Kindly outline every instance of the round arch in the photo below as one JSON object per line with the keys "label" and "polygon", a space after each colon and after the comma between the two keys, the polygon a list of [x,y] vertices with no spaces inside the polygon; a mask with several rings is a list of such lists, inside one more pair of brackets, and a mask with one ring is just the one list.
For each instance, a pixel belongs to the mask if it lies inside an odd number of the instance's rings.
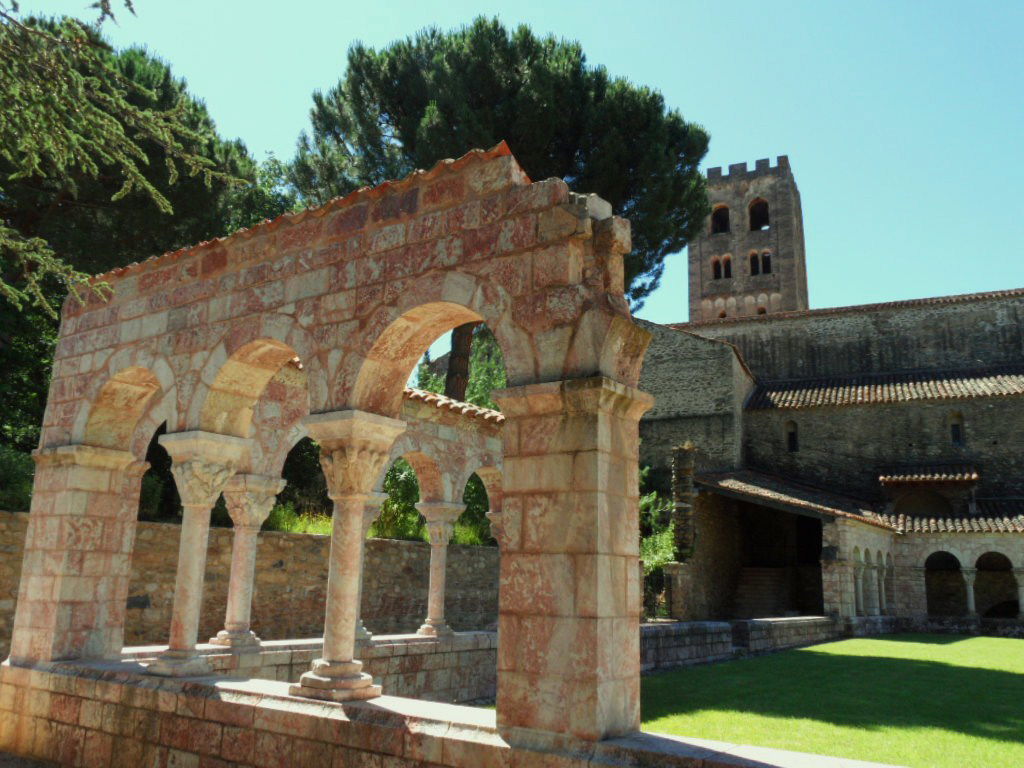
{"label": "round arch", "polygon": [[967,601],[966,586],[961,569],[961,560],[951,552],[942,550],[933,552],[924,560],[927,610],[929,616],[964,616],[967,612]]}
{"label": "round arch", "polygon": [[1014,576],[1012,562],[1005,554],[995,551],[988,551],[979,556],[975,563],[976,571],[974,588],[977,614],[985,618],[1016,618],[1019,612],[1018,591],[1017,582]]}

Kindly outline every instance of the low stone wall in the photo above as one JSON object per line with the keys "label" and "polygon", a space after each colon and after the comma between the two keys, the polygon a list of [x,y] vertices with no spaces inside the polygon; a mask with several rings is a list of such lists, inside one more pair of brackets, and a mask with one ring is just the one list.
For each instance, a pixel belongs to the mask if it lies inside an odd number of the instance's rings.
{"label": "low stone wall", "polygon": [[660,622],[641,625],[641,671],[646,672],[679,666],[725,660],[733,657],[732,631],[729,622]]}
{"label": "low stone wall", "polygon": [[[265,532],[260,535],[252,613],[253,630],[263,639],[286,639],[322,635],[325,610],[329,536]],[[426,617],[429,576],[429,545],[423,542],[371,539],[367,541],[361,616],[368,628],[376,634],[414,633]],[[134,548],[125,626],[125,645],[164,644],[169,631],[180,527],[174,524],[139,522]],[[454,630],[486,629],[496,621],[498,609],[498,548],[451,546],[448,554],[446,616]],[[28,514],[0,512],[0,657],[8,654]],[[232,529],[211,529],[199,639],[213,637],[223,626],[231,557]]]}
{"label": "low stone wall", "polygon": [[[369,643],[359,645],[358,657],[363,663],[363,670],[373,676],[375,683],[382,685],[384,694],[451,703],[493,699],[496,692],[497,632],[461,632],[441,639],[414,635],[375,636]],[[265,641],[257,653],[230,654],[217,646],[203,644],[198,647],[216,674],[286,682],[297,682],[301,674],[309,670],[311,661],[322,656],[322,639]],[[122,659],[144,663],[150,660],[165,646],[144,646],[124,649]]]}
{"label": "low stone wall", "polygon": [[734,645],[751,653],[759,653],[812,644],[840,638],[844,635],[844,627],[839,621],[828,617],[785,617],[738,621],[731,622]]}
{"label": "low stone wall", "polygon": [[662,768],[741,768],[756,765],[790,768],[813,765],[817,768],[869,768],[868,763],[703,740],[695,741],[644,733],[598,742],[583,742],[567,737],[545,739],[539,731],[531,744],[512,747],[498,734],[494,710],[384,696],[367,702],[336,703],[289,698],[287,683],[261,680],[179,680],[142,675],[136,664],[41,664],[32,669],[4,665],[0,666],[0,750],[70,766],[187,766],[215,768],[228,765],[280,768],[315,766],[351,766],[355,768],[451,768],[556,766],[563,768],[658,766]]}

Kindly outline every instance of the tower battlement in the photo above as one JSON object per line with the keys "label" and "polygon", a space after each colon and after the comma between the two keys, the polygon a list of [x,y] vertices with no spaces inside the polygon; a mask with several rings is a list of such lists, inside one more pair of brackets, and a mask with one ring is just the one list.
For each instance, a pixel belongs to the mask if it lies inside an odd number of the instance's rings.
{"label": "tower battlement", "polygon": [[712,167],[707,169],[707,180],[714,182],[722,181],[724,182],[733,181],[740,177],[746,178],[767,173],[789,172],[790,168],[788,155],[781,155],[776,157],[776,165],[772,166],[769,158],[757,159],[753,170],[749,170],[746,162],[730,164],[727,173],[723,174],[722,167]]}
{"label": "tower battlement", "polygon": [[707,169],[708,195],[711,208],[703,233],[689,245],[690,322],[704,322],[727,317],[750,316],[805,309],[808,305],[802,214],[799,193],[787,155],[780,155],[774,164],[767,158],[757,160],[752,169],[744,162],[729,165],[727,174],[719,166]]}

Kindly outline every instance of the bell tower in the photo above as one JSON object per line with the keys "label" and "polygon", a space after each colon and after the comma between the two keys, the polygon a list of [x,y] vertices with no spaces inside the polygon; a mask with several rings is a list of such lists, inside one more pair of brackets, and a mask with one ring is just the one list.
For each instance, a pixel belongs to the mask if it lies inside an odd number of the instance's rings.
{"label": "bell tower", "polygon": [[804,239],[800,196],[787,156],[779,156],[774,166],[766,159],[757,160],[753,170],[748,170],[746,163],[732,164],[724,175],[720,166],[707,170],[708,195],[712,210],[706,221],[703,234],[689,244],[689,290],[690,322],[704,322],[727,317],[755,316],[808,308]]}

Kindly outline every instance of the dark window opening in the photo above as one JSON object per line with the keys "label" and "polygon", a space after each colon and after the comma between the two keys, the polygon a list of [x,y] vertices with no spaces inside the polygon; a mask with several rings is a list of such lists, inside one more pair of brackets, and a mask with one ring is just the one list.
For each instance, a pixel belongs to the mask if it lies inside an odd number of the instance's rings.
{"label": "dark window opening", "polygon": [[771,255],[768,251],[762,254],[761,261],[761,270],[762,274],[771,274],[772,270],[772,266]]}
{"label": "dark window opening", "polygon": [[786,443],[788,452],[797,452],[799,449],[799,444],[797,426],[795,422],[789,421],[786,426]]}
{"label": "dark window opening", "polygon": [[750,228],[751,231],[765,230],[769,229],[769,207],[767,202],[763,199],[757,199],[750,204],[749,212]]}
{"label": "dark window opening", "polygon": [[716,259],[712,264],[713,280],[721,279],[722,273],[721,263]]}
{"label": "dark window opening", "polygon": [[951,441],[954,446],[962,446],[964,442],[963,428],[962,424],[954,423],[951,426]]}
{"label": "dark window opening", "polygon": [[727,317],[727,313],[725,311],[721,311],[718,316],[720,319],[725,318]]}
{"label": "dark window opening", "polygon": [[762,307],[757,307],[757,311],[756,309],[758,315],[763,315],[767,313],[767,311],[765,307],[761,306]]}
{"label": "dark window opening", "polygon": [[711,218],[711,234],[729,233],[730,229],[730,217],[728,207],[724,206],[719,206],[713,210]]}
{"label": "dark window opening", "polygon": [[727,257],[723,261],[723,277],[727,279],[732,278],[731,259]]}
{"label": "dark window opening", "polygon": [[750,254],[750,273],[753,277],[760,273],[760,263],[757,254]]}

